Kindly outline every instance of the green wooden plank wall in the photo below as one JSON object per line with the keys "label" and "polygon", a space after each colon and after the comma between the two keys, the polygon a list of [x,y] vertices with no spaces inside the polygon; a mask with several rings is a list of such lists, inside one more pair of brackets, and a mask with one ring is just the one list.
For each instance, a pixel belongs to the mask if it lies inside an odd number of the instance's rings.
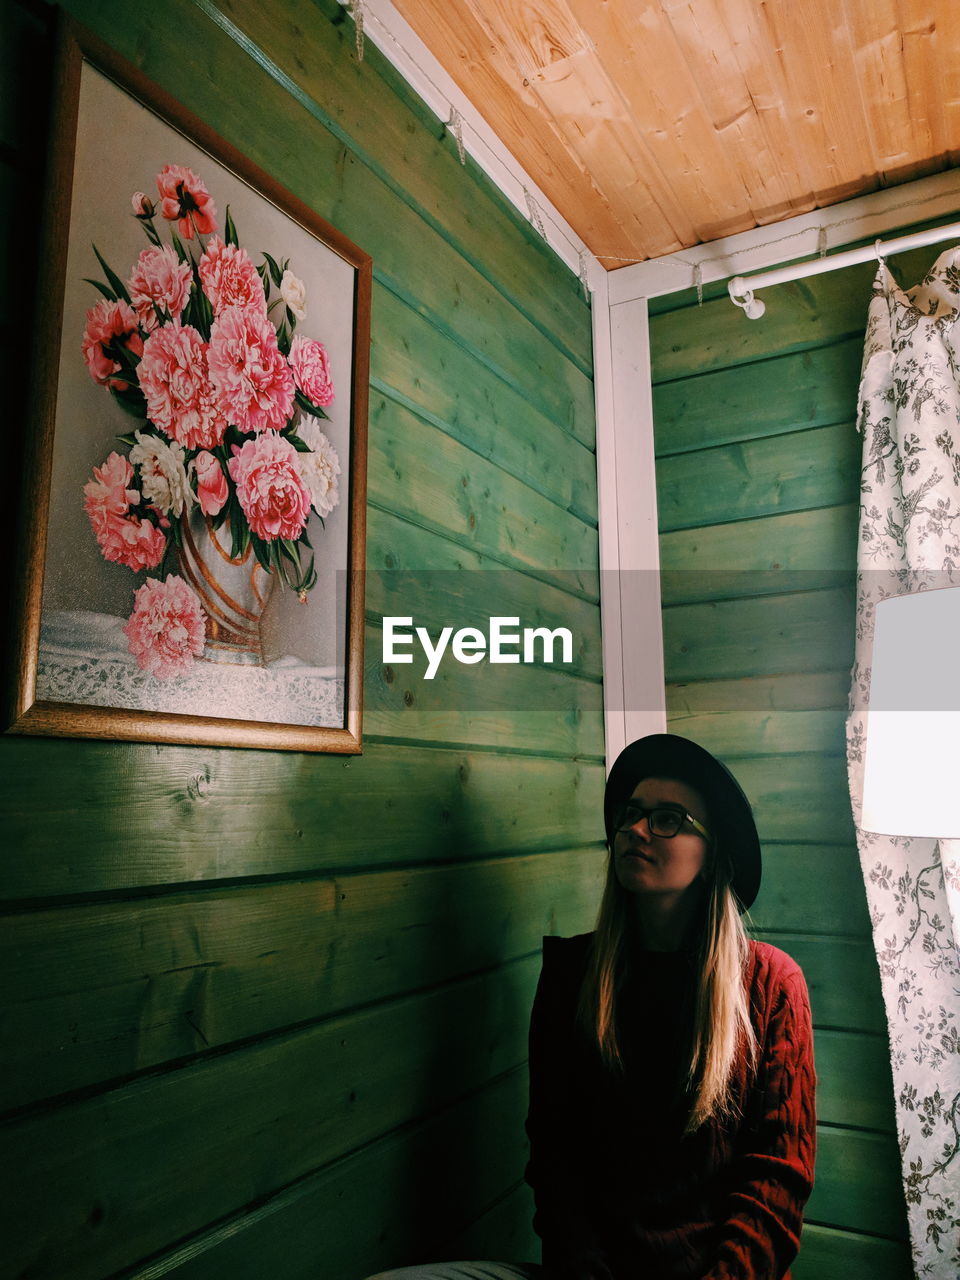
{"label": "green wooden plank wall", "polygon": [[[756,934],[780,946],[802,963],[811,990],[818,1066],[819,1164],[795,1280],[904,1280],[911,1275],[895,1128],[886,1027],[846,788],[843,727],[853,646],[853,604],[860,441],[854,425],[860,357],[873,267],[869,265],[765,290],[766,316],[753,323],[732,307],[723,285],[710,289],[701,308],[690,292],[659,300],[650,307],[668,718],[669,728],[702,742],[729,763],[754,803],[765,852],[764,884],[752,914]],[[917,279],[932,255],[917,253],[896,260],[906,281]]]}
{"label": "green wooden plank wall", "polygon": [[[523,1187],[526,1031],[542,934],[589,928],[600,882],[603,763],[591,328],[579,283],[493,188],[369,42],[358,63],[352,24],[335,0],[173,0],[135,7],[118,0],[67,0],[70,12],[371,253],[374,261],[364,751],[358,758],[44,739],[0,740],[3,1015],[0,1019],[3,1274],[54,1278],[159,1275],[355,1279],[393,1263],[462,1251],[535,1256]],[[5,244],[2,325],[11,339],[33,274],[45,83],[51,62],[50,10],[39,0],[3,5],[0,173]],[[571,666],[443,667],[434,683],[380,660],[383,614],[410,614],[432,630],[501,613],[574,631]]]}

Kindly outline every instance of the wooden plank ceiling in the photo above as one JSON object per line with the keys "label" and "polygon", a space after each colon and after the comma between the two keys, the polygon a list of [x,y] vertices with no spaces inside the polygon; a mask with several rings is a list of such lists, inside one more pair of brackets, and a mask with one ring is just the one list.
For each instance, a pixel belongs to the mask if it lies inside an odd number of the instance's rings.
{"label": "wooden plank ceiling", "polygon": [[541,188],[608,269],[678,250],[945,169],[960,162],[960,0],[394,0],[397,8]]}

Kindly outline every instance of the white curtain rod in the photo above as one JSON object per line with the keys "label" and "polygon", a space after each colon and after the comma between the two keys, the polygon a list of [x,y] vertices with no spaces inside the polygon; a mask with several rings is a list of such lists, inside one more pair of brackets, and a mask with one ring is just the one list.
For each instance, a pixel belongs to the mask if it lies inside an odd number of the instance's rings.
{"label": "white curtain rod", "polygon": [[743,309],[748,318],[756,319],[764,314],[765,304],[754,296],[754,289],[783,283],[844,268],[875,258],[881,259],[888,255],[954,238],[960,239],[960,222],[954,222],[913,234],[849,250],[830,256],[743,276],[733,277],[728,284],[728,292],[734,304]]}

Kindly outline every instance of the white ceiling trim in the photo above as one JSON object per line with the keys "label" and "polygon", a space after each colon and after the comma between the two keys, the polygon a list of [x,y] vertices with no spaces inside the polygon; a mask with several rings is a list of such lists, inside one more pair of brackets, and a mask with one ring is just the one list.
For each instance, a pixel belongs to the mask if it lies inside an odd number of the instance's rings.
{"label": "white ceiling trim", "polygon": [[[592,292],[605,272],[583,241],[553,205],[534,180],[519,164],[484,119],[477,108],[465,95],[389,0],[362,0],[363,30],[443,123],[451,119],[451,107],[456,108],[462,120],[462,138],[464,149],[526,219],[531,222],[526,193],[531,195],[541,216],[547,243],[576,275],[580,274],[582,260],[586,266],[588,286]],[[351,0],[339,0],[352,10]]]}
{"label": "white ceiling trim", "polygon": [[888,189],[778,222],[610,272],[609,294],[611,306],[634,299],[661,296],[696,286],[698,266],[703,284],[767,269],[797,259],[836,249],[858,240],[877,237],[912,222],[953,215],[960,209],[960,169],[954,169],[915,182]]}

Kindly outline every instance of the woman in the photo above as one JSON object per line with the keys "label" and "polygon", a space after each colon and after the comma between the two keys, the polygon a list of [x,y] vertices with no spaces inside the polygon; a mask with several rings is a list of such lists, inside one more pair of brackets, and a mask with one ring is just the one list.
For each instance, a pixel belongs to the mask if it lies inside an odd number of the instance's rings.
{"label": "woman", "polygon": [[631,743],[616,760],[607,782],[604,811],[609,856],[605,889],[595,933],[569,939],[545,938],[543,968],[531,1019],[528,1179],[536,1199],[535,1228],[543,1244],[543,1267],[464,1262],[389,1273],[391,1280],[459,1280],[539,1277],[543,1280],[785,1280],[798,1247],[803,1208],[812,1187],[815,1140],[814,1077],[809,1002],[801,970],[783,951],[747,939],[739,914],[754,902],[760,883],[760,848],[751,808],[735,779],[709,752],[676,735],[656,734]]}

